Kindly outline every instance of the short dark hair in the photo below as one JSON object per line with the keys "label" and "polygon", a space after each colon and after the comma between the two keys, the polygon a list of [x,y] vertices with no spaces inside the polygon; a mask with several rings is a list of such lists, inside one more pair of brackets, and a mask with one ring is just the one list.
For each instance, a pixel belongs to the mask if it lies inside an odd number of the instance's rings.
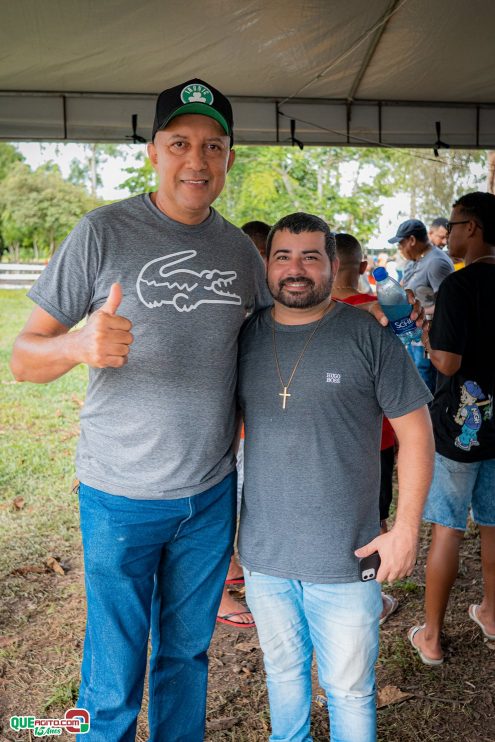
{"label": "short dark hair", "polygon": [[251,238],[260,237],[265,240],[270,232],[271,226],[261,221],[254,220],[246,223],[240,229],[245,233]]}
{"label": "short dark hair", "polygon": [[484,241],[495,246],[495,195],[487,192],[473,192],[461,196],[453,205],[454,208],[459,207],[466,216],[477,222],[482,230]]}
{"label": "short dark hair", "polygon": [[442,227],[446,229],[447,229],[448,223],[448,219],[443,217],[438,217],[433,220],[430,225],[430,228],[437,228]]}
{"label": "short dark hair", "polygon": [[363,252],[361,244],[354,236],[347,233],[337,233],[335,235],[337,256],[343,264],[352,262],[359,263],[363,260]]}
{"label": "short dark hair", "polygon": [[271,229],[267,239],[266,248],[266,255],[269,259],[273,238],[275,233],[286,230],[293,234],[298,234],[306,232],[320,232],[324,234],[325,238],[325,249],[328,256],[331,261],[336,260],[336,246],[335,235],[330,229],[327,223],[319,217],[303,212],[295,212],[280,219]]}

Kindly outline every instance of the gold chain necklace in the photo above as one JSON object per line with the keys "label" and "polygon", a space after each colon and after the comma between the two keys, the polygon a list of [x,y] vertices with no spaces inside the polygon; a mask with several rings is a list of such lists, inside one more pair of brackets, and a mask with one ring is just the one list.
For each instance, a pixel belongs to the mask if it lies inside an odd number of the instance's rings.
{"label": "gold chain necklace", "polygon": [[298,367],[312,339],[316,333],[323,319],[326,315],[332,305],[332,300],[325,310],[307,339],[301,352],[290,374],[290,375],[286,385],[281,374],[281,373],[276,344],[275,323],[273,316],[272,317],[272,331],[273,347],[276,366],[279,379],[283,389],[283,392],[278,394],[283,398],[282,409],[285,410],[287,403],[287,398],[293,395],[287,392]]}

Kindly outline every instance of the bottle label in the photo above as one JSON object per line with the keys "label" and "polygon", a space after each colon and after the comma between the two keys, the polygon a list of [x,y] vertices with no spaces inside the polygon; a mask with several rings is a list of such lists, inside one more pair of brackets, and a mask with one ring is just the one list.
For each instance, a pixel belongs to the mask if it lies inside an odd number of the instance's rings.
{"label": "bottle label", "polygon": [[399,337],[408,333],[415,332],[417,328],[415,322],[410,319],[410,317],[404,317],[398,320],[391,320],[390,324],[393,330]]}

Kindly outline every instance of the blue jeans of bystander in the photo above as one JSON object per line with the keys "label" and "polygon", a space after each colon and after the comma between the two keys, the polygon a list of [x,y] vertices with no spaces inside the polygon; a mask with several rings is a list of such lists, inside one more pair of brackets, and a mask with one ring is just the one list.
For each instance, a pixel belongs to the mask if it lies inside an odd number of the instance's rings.
{"label": "blue jeans of bystander", "polygon": [[437,376],[437,372],[430,359],[427,357],[424,346],[420,343],[410,343],[407,347],[409,354],[413,360],[422,379],[429,389],[432,394],[435,394]]}
{"label": "blue jeans of bystander", "polygon": [[423,520],[462,531],[466,528],[470,507],[472,510],[473,519],[478,525],[495,526],[495,459],[491,459],[469,463],[456,461],[435,453],[435,465],[433,478],[423,514]]}

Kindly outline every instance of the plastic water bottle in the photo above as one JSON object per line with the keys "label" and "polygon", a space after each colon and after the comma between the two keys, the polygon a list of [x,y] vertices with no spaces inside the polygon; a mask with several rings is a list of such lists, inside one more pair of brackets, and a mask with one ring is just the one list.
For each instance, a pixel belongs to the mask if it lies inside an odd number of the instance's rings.
{"label": "plastic water bottle", "polygon": [[410,319],[411,307],[408,301],[406,292],[399,283],[389,276],[387,270],[382,267],[378,267],[373,271],[373,275],[376,281],[377,297],[381,308],[388,319],[392,329],[400,339],[404,345],[408,345],[411,341],[417,341],[421,340],[422,330],[416,326],[415,322]]}

